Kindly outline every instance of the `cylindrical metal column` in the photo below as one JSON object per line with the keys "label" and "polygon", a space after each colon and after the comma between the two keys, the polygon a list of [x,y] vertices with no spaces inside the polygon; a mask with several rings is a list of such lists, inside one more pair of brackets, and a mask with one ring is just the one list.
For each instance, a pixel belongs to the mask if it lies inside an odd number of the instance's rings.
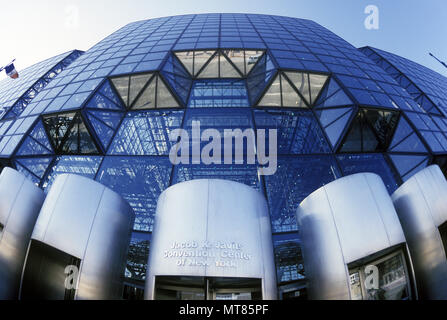
{"label": "cylindrical metal column", "polygon": [[392,198],[403,228],[411,254],[414,266],[416,278],[421,299],[447,299],[447,265],[446,252],[441,237],[439,227],[447,221],[447,183],[442,172],[438,166],[434,165],[426,168],[416,174],[408,180],[393,194]]}
{"label": "cylindrical metal column", "polygon": [[361,173],[342,178],[328,184],[309,195],[300,205],[297,211],[297,219],[302,240],[304,264],[309,286],[308,291],[310,299],[327,300],[340,300],[351,299],[348,264],[352,263],[397,245],[405,244],[405,238],[390,197],[384,184],[379,176],[371,173]]}
{"label": "cylindrical metal column", "polygon": [[250,278],[262,280],[262,298],[268,300],[277,298],[276,277],[270,220],[266,201],[262,194],[246,185],[230,181],[220,180],[194,180],[172,186],[163,192],[158,201],[157,209],[149,259],[145,295],[146,299],[154,299],[155,276],[186,276],[207,277]]}
{"label": "cylindrical metal column", "polygon": [[0,176],[0,300],[13,299],[17,299],[20,285],[20,280],[27,249],[30,238],[37,218],[43,202],[45,198],[44,192],[36,186],[22,174],[13,169],[5,167]]}
{"label": "cylindrical metal column", "polygon": [[132,209],[122,197],[99,183],[81,176],[64,174],[57,177],[47,196],[35,226],[22,279],[21,299],[120,299],[122,295],[122,285],[128,246],[135,217]]}

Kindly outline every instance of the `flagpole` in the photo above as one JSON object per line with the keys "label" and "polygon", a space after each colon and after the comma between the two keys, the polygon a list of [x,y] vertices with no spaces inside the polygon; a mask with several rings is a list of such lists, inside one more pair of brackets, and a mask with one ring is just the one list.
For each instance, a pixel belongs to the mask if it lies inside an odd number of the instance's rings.
{"label": "flagpole", "polygon": [[0,68],[0,72],[4,70],[6,66],[7,66],[13,63],[13,61],[14,63],[16,59],[14,58],[10,63],[5,66],[1,67]]}

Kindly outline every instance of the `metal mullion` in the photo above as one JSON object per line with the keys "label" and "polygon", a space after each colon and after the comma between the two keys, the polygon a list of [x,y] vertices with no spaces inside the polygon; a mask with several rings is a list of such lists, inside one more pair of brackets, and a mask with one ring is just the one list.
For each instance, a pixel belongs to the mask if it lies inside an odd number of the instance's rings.
{"label": "metal mullion", "polygon": [[[238,73],[241,77],[241,79],[243,79],[245,78],[245,74],[242,74],[238,67],[234,64],[230,58],[225,54],[223,50],[221,50],[221,55],[223,55],[225,60],[229,62]],[[245,68],[245,49],[244,51],[244,70]],[[227,49],[230,50],[235,50],[233,49]]]}
{"label": "metal mullion", "polygon": [[[93,128],[90,127],[90,123],[84,118],[82,109],[78,111],[79,115],[81,121],[84,125],[90,137],[98,152],[98,155],[104,155],[100,152],[103,151],[105,155],[105,150],[102,149],[102,145],[100,141],[99,137],[97,137],[96,133]],[[79,127],[79,123],[78,125],[78,133],[79,131],[80,132]],[[79,140],[78,149],[80,146],[80,142]],[[79,137],[80,137],[80,133],[79,133]]]}
{"label": "metal mullion", "polygon": [[[296,87],[293,83],[282,70],[281,73],[284,77],[285,77],[287,82],[292,86],[292,88],[299,96],[301,98],[308,109],[311,109],[311,104],[309,104],[301,93]],[[309,95],[310,93],[310,86],[309,88]],[[308,78],[309,80],[309,75]]]}
{"label": "metal mullion", "polygon": [[[210,63],[215,57],[218,53],[220,51],[216,50],[215,50],[214,54],[213,54],[199,70],[199,71],[195,77],[194,78],[194,79],[198,79],[198,77],[203,71]],[[193,59],[195,60],[195,58]],[[195,63],[195,61],[193,62]]]}
{"label": "metal mullion", "polygon": [[[143,94],[144,92],[151,83],[153,78],[158,74],[155,72],[153,72],[151,77],[150,77],[146,83],[134,99],[133,103],[130,106],[129,104],[128,110],[131,110],[134,106],[138,100]],[[129,86],[129,93],[130,91],[130,84]]]}

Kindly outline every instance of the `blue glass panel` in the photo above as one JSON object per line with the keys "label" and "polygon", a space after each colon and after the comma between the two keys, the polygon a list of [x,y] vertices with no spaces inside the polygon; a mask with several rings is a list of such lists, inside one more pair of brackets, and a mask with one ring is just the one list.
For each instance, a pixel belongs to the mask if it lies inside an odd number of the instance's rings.
{"label": "blue glass panel", "polygon": [[290,111],[266,110],[255,110],[255,119],[257,129],[276,129],[278,141],[278,154],[300,154],[323,153],[329,153],[331,150],[325,139],[321,129],[317,121],[311,111],[303,109],[304,110]]}
{"label": "blue glass panel", "polygon": [[440,152],[444,151],[444,149],[441,145],[437,138],[436,138],[432,132],[424,131],[420,131],[421,134],[426,143],[428,144],[432,152]]}
{"label": "blue glass panel", "polygon": [[335,147],[340,138],[348,124],[354,109],[352,109],[346,113],[341,117],[334,122],[329,125],[325,128],[324,128],[327,135],[330,141],[332,146]]}
{"label": "blue glass panel", "polygon": [[397,152],[409,152],[422,153],[426,153],[428,152],[422,142],[419,138],[416,133],[412,133],[410,136],[401,141],[396,145],[394,147],[390,148],[390,151]]}
{"label": "blue glass panel", "polygon": [[248,94],[245,85],[245,81],[239,80],[200,80],[195,82],[192,89],[190,99],[188,105],[190,107],[249,107]]}
{"label": "blue glass panel", "polygon": [[16,161],[15,164],[16,169],[23,174],[36,185],[38,186],[40,182],[40,178],[37,177],[26,168]]}
{"label": "blue glass panel", "polygon": [[34,158],[17,158],[15,163],[21,166],[21,169],[18,165],[17,168],[28,176],[32,178],[34,183],[40,183],[40,182],[53,159],[52,157],[38,158],[32,157]]}
{"label": "blue glass panel", "polygon": [[320,156],[280,157],[278,160],[278,169],[275,175],[265,176],[266,186],[270,211],[273,232],[284,232],[297,230],[297,225],[295,215],[299,204],[311,193],[322,186],[334,180],[340,176],[336,163],[332,156]]}
{"label": "blue glass panel", "polygon": [[17,153],[17,155],[21,156],[32,155],[45,155],[50,154],[53,152],[47,148],[31,137],[27,137],[20,147]]}
{"label": "blue glass panel", "polygon": [[420,164],[404,176],[403,175],[402,179],[404,182],[406,181],[414,175],[420,171],[427,167],[429,160],[430,159],[426,159]]}
{"label": "blue glass panel", "polygon": [[162,71],[177,75],[187,79],[191,78],[190,77],[189,73],[187,72],[179,60],[172,54],[168,56],[168,58],[162,70]]}
{"label": "blue glass panel", "polygon": [[102,144],[106,150],[116,130],[119,125],[124,114],[119,112],[114,112],[100,111],[88,110],[87,114],[89,120]]}
{"label": "blue glass panel", "polygon": [[124,109],[124,107],[122,104],[121,100],[115,92],[111,85],[109,81],[105,81],[105,82],[101,87],[99,91],[99,93],[100,93],[109,99],[117,105],[122,109]]}
{"label": "blue glass panel", "polygon": [[128,252],[126,268],[125,273],[125,277],[130,278],[136,280],[144,281],[146,276],[147,265],[149,253],[149,249],[151,237],[151,234],[146,232],[133,232],[131,238]]}
{"label": "blue glass panel", "polygon": [[413,132],[412,128],[403,116],[401,116],[399,122],[398,126],[395,133],[392,141],[390,145],[390,149],[392,149],[393,148],[407,137]]}
{"label": "blue glass panel", "polygon": [[174,91],[180,97],[182,101],[186,104],[189,94],[190,89],[192,84],[192,80],[189,78],[184,78],[175,74],[169,73],[164,72],[163,75],[165,79],[166,79],[168,83]]}
{"label": "blue glass panel", "polygon": [[357,154],[355,155],[341,155],[337,156],[343,173],[345,176],[358,173],[366,172],[370,172],[378,174],[382,179],[386,186],[390,195],[398,188],[398,184],[394,175],[389,165],[382,154]]}
{"label": "blue glass panel", "polygon": [[315,108],[322,108],[338,106],[352,105],[353,103],[346,94],[339,86],[334,79],[331,79],[326,87],[322,92],[315,105]]}
{"label": "blue glass panel", "polygon": [[108,109],[113,110],[122,110],[122,108],[118,105],[113,102],[102,95],[98,93],[97,92],[90,100],[85,107],[90,108]]}
{"label": "blue glass panel", "polygon": [[347,112],[352,111],[352,108],[336,108],[334,109],[320,109],[316,112],[319,118],[320,122],[323,127],[326,127],[347,113]]}
{"label": "blue glass panel", "polygon": [[401,155],[391,154],[390,157],[392,160],[396,169],[398,170],[398,171],[402,178],[414,169],[426,161],[428,161],[428,156],[405,155]]}
{"label": "blue glass panel", "polygon": [[261,183],[259,179],[257,167],[256,165],[197,165],[193,164],[187,165],[180,164],[175,167],[174,175],[172,184],[199,179],[220,179],[229,180],[245,184],[252,187],[257,190],[261,190]]}
{"label": "blue glass panel", "polygon": [[[200,123],[200,128],[201,132],[207,129],[213,129],[218,131],[222,140],[225,135],[225,130],[241,129],[243,131],[249,128],[253,128],[252,117],[250,110],[245,108],[228,108],[224,109],[220,108],[193,108],[188,110],[186,116],[185,115],[184,127],[188,132],[191,141],[190,145],[191,155],[192,153],[192,147],[193,143],[196,143],[192,135],[192,125],[193,121]],[[209,141],[201,141],[200,146],[201,150],[207,145],[209,144]],[[222,147],[221,154],[222,158],[224,154],[224,143],[221,143]],[[243,154],[246,154],[247,143],[244,143]],[[232,147],[233,155],[235,154],[235,143]]]}
{"label": "blue glass panel", "polygon": [[301,280],[305,279],[304,266],[303,258],[301,248],[301,242],[298,233],[291,233],[289,234],[278,234],[273,236],[273,240],[277,278],[278,283],[288,283],[291,281]]}
{"label": "blue glass panel", "polygon": [[103,157],[99,156],[60,156],[56,158],[56,159],[49,172],[49,173],[42,186],[47,193],[49,189],[58,175],[62,174],[67,173],[75,174],[87,177],[93,179],[98,169]]}
{"label": "blue glass panel", "polygon": [[99,182],[105,185],[123,196],[133,208],[136,215],[134,229],[144,231],[152,231],[152,227],[158,198],[163,191],[169,186],[169,181],[172,169],[172,165],[168,158],[144,157],[120,157],[110,156],[105,158],[96,179]]}
{"label": "blue glass panel", "polygon": [[40,155],[49,154],[53,153],[52,147],[41,121],[39,121],[34,128],[30,134],[25,140],[20,147],[16,155]]}
{"label": "blue glass panel", "polygon": [[122,123],[109,149],[108,154],[121,155],[168,155],[170,148],[175,142],[169,142],[169,133],[175,129],[180,128],[183,117],[183,111],[147,111],[143,112],[132,112],[127,114]]}
{"label": "blue glass panel", "polygon": [[270,81],[273,76],[276,72],[275,67],[268,54],[264,53],[253,68],[248,75],[247,80],[247,86],[250,93],[251,101],[252,103],[256,102],[262,92]]}

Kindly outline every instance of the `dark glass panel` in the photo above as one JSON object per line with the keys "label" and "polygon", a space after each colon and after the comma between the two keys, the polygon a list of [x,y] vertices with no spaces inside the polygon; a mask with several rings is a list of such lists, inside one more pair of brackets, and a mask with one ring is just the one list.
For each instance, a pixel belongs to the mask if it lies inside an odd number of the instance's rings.
{"label": "dark glass panel", "polygon": [[150,239],[151,234],[143,232],[133,232],[131,238],[128,252],[126,269],[125,276],[134,280],[143,281],[145,280],[146,276],[147,265],[149,253]]}
{"label": "dark glass panel", "polygon": [[278,284],[305,279],[304,266],[303,258],[301,248],[301,242],[298,233],[296,233],[274,235],[273,239],[275,260]]}
{"label": "dark glass panel", "polygon": [[72,127],[72,123],[76,116],[76,113],[68,113],[64,114],[50,116],[43,117],[43,123],[44,123],[50,138],[56,150],[59,151],[65,142],[64,138]]}
{"label": "dark glass panel", "polygon": [[[341,152],[382,152],[386,151],[390,143],[396,127],[399,116],[397,112],[384,111],[373,109],[360,109],[355,119],[350,131],[349,131],[341,148]],[[359,141],[361,142],[359,146]]]}
{"label": "dark glass panel", "polygon": [[[74,300],[76,291],[75,289],[67,289],[65,284],[67,277],[65,270],[67,266],[73,266],[79,269],[81,264],[81,260],[62,251],[35,240],[31,240],[26,265],[24,271],[21,289],[21,300]],[[72,281],[76,282],[78,280],[74,279]]]}

